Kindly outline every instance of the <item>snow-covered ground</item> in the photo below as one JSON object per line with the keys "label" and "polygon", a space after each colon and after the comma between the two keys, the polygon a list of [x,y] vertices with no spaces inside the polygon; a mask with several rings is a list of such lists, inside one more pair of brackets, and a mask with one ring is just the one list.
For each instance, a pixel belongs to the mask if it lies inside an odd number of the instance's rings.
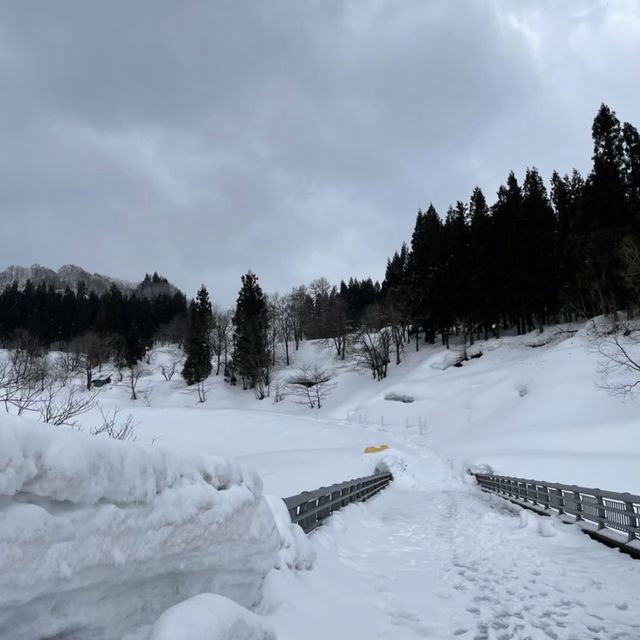
{"label": "snow-covered ground", "polygon": [[[167,383],[159,369],[172,356],[167,349],[158,349],[139,384],[142,399],[132,402],[126,384],[112,384],[99,395],[104,406],[120,406],[135,416],[137,444],[101,442],[72,457],[58,443],[46,459],[58,474],[6,480],[21,465],[30,465],[50,433],[91,440],[53,427],[34,427],[40,434],[16,444],[15,430],[28,423],[0,418],[0,559],[10,571],[0,578],[0,638],[29,636],[6,635],[13,616],[90,607],[102,595],[91,580],[122,586],[121,596],[132,608],[113,629],[128,630],[127,640],[172,639],[183,618],[211,630],[210,638],[289,638],[458,637],[475,640],[541,638],[640,638],[640,563],[597,544],[569,526],[524,514],[470,485],[464,472],[470,465],[489,464],[497,473],[640,493],[640,425],[637,399],[624,401],[600,388],[600,359],[588,324],[549,329],[545,333],[477,342],[469,353],[482,355],[454,368],[458,348],[422,345],[417,354],[410,345],[400,366],[390,365],[388,378],[380,383],[350,362],[339,362],[320,344],[304,343],[291,369],[277,372],[283,379],[299,364],[317,364],[335,372],[335,386],[319,411],[285,398],[280,402],[261,400],[212,376],[204,405],[177,375]],[[382,463],[394,470],[395,485],[367,504],[350,507],[310,537],[311,551],[282,524],[281,503],[269,496],[284,496],[370,473]],[[231,576],[226,556],[218,554],[220,525],[210,505],[227,493],[204,478],[219,478],[221,468],[229,470],[238,489],[253,506],[242,516],[260,524],[238,532],[238,563],[256,561],[245,589],[238,581],[223,588],[210,575]],[[257,602],[263,576],[272,566],[258,611],[264,626],[217,598],[200,597],[175,607],[153,625],[162,610],[194,594],[209,590],[249,608]],[[142,479],[176,474],[176,469],[191,469],[165,492],[139,497]],[[170,537],[152,550],[144,545],[148,528],[161,529],[163,513],[168,532],[175,525],[178,544],[172,555]],[[75,544],[79,540],[78,564],[37,562]],[[188,584],[188,589],[154,601],[153,584]],[[181,491],[199,492],[208,507],[193,514]],[[116,446],[118,464],[98,464],[100,445]],[[236,635],[215,631],[211,611],[218,611]],[[108,492],[123,492],[129,478],[135,478],[129,502]],[[379,454],[364,454],[366,446],[388,444],[390,449]],[[199,562],[211,587],[191,576]],[[260,498],[259,481],[246,468],[255,469],[263,480],[267,501]],[[93,413],[81,419],[87,429],[98,421]],[[174,505],[175,513],[159,507],[164,499]],[[54,528],[61,537],[45,548]],[[134,601],[134,587],[149,592]],[[304,570],[313,554],[317,558],[311,571]],[[35,552],[33,564],[25,565],[27,554]],[[88,554],[98,541],[98,558]],[[16,498],[15,491],[40,498]]]}
{"label": "snow-covered ground", "polygon": [[270,575],[262,610],[277,632],[279,640],[341,638],[410,640],[418,638],[477,640],[591,640],[636,639],[640,637],[640,563],[597,544],[575,529],[528,512],[509,509],[508,503],[458,485],[414,490],[391,488],[369,503],[349,507],[311,536],[318,560],[312,572],[274,572]]}
{"label": "snow-covered ground", "polygon": [[[142,401],[129,402],[127,387],[107,389],[103,401],[117,403],[136,414],[138,439],[179,450],[206,452],[236,458],[254,467],[262,475],[267,493],[287,495],[372,471],[371,463],[362,452],[367,445],[386,443],[406,451],[428,449],[435,452],[460,473],[473,464],[488,464],[499,474],[640,493],[640,475],[636,471],[640,462],[640,400],[624,400],[602,389],[601,363],[589,322],[547,329],[541,336],[536,333],[477,342],[469,352],[483,356],[466,361],[462,367],[451,366],[460,350],[421,344],[418,354],[409,344],[401,366],[390,365],[388,379],[376,383],[369,372],[357,369],[352,363],[336,361],[332,352],[318,343],[303,343],[291,368],[277,374],[284,379],[299,364],[317,364],[336,373],[335,386],[319,411],[297,404],[291,396],[276,404],[269,398],[261,401],[213,376],[206,404],[198,404],[195,391],[188,391],[177,377],[170,382],[163,381],[157,369],[166,354],[157,353],[152,375],[139,383],[151,389],[151,408]],[[391,394],[414,399],[409,403],[385,399]]]}

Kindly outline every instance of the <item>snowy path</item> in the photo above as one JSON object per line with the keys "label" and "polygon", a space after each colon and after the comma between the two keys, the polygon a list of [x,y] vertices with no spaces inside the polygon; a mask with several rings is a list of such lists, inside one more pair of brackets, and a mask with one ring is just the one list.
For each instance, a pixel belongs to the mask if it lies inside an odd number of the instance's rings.
{"label": "snowy path", "polygon": [[607,640],[640,638],[640,563],[600,545],[573,528],[523,511],[521,515],[501,500],[480,494],[477,489],[460,485],[460,489],[419,491],[391,488],[366,505],[356,505],[335,516],[332,522],[312,536],[318,556],[315,569],[311,572],[278,574],[269,582],[267,607],[280,640],[299,638],[316,639],[425,638],[476,640]]}

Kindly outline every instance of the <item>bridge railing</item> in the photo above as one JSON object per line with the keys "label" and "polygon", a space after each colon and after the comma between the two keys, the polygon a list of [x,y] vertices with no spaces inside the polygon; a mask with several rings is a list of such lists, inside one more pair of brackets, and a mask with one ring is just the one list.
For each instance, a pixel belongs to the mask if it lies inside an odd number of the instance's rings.
{"label": "bridge railing", "polygon": [[574,522],[588,524],[587,528],[596,532],[604,533],[606,529],[626,536],[625,544],[640,540],[640,496],[628,493],[620,493],[572,485],[567,485],[521,478],[487,474],[473,474],[483,491],[495,493],[525,506],[533,505],[562,516],[570,516]]}
{"label": "bridge railing", "polygon": [[292,522],[299,524],[304,531],[308,533],[316,528],[335,511],[354,502],[364,501],[381,491],[390,483],[393,478],[391,473],[385,472],[351,480],[312,491],[307,491],[283,499],[288,509]]}

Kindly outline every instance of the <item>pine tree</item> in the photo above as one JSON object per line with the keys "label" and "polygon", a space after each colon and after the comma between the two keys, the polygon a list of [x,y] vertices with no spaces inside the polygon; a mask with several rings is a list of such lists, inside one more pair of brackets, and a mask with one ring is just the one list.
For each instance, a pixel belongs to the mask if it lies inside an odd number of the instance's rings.
{"label": "pine tree", "polygon": [[250,271],[241,277],[242,285],[237,300],[235,313],[233,318],[234,330],[233,343],[234,347],[233,366],[236,374],[242,378],[244,388],[258,388],[258,397],[264,397],[263,387],[269,383],[268,376],[269,359],[268,354],[268,325],[267,304],[256,275]]}
{"label": "pine tree", "polygon": [[623,167],[623,171],[629,208],[631,223],[636,233],[640,230],[640,135],[635,127],[628,123],[624,123],[622,131],[624,156]]}
{"label": "pine tree", "polygon": [[535,168],[527,169],[523,190],[522,217],[523,228],[527,241],[521,248],[525,251],[522,287],[528,292],[528,299],[524,309],[529,330],[533,325],[533,315],[537,318],[540,328],[546,323],[546,319],[557,312],[557,276],[558,272],[557,255],[557,222],[542,179]]}
{"label": "pine tree", "polygon": [[592,293],[589,297],[587,310],[590,314],[601,313],[612,313],[626,305],[627,293],[618,275],[622,269],[619,251],[623,237],[628,233],[630,220],[624,171],[624,150],[621,126],[616,114],[607,106],[603,104],[595,117],[592,129],[594,150],[593,155],[593,169],[586,182],[582,202],[582,222],[585,226],[586,238],[584,249],[584,268],[586,280],[590,281]]}
{"label": "pine tree", "polygon": [[476,324],[484,330],[485,339],[487,339],[489,331],[498,316],[495,302],[494,283],[495,255],[492,245],[493,233],[492,221],[486,199],[481,189],[477,186],[472,193],[469,205],[470,231],[470,259],[471,265],[470,280],[472,316]]}
{"label": "pine tree", "polygon": [[575,168],[571,176],[566,174],[562,177],[555,171],[553,175],[551,195],[557,223],[558,287],[559,307],[567,321],[572,321],[573,315],[584,312],[585,308],[584,302],[590,289],[590,284],[584,281],[583,272],[586,227],[582,223],[582,201],[584,189],[584,179]]}
{"label": "pine tree", "polygon": [[211,338],[211,332],[213,328],[213,318],[212,307],[206,287],[202,285],[197,294],[196,299],[189,305],[189,317],[190,321],[188,335],[185,346],[186,360],[182,371],[182,375],[188,385],[196,384],[205,380],[212,373],[212,358],[213,352]]}
{"label": "pine tree", "polygon": [[441,303],[444,311],[440,314],[440,329],[444,336],[453,325],[460,326],[466,335],[471,324],[471,311],[470,278],[472,267],[470,260],[470,238],[467,206],[459,200],[455,207],[451,207],[448,212],[444,228],[445,258],[440,276],[442,290]]}
{"label": "pine tree", "polygon": [[444,261],[443,224],[433,205],[430,205],[426,212],[418,211],[416,222],[411,242],[411,250],[409,260],[410,282],[412,301],[412,320],[416,337],[416,349],[418,345],[417,336],[420,326],[425,331],[425,340],[434,343],[439,322],[438,311],[441,302],[442,292],[441,270]]}
{"label": "pine tree", "polygon": [[514,323],[518,325],[518,333],[523,332],[523,316],[525,311],[527,295],[522,286],[524,269],[523,248],[527,241],[522,222],[522,191],[513,172],[509,173],[506,186],[502,185],[498,191],[498,199],[492,208],[495,259],[494,282],[496,305],[505,328]]}

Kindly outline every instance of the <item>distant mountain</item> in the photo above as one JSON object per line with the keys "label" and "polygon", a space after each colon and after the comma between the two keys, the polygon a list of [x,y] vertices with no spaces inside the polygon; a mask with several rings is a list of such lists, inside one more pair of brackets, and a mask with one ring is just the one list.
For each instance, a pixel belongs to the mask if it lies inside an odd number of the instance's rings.
{"label": "distant mountain", "polygon": [[165,278],[154,272],[152,276],[145,274],[145,279],[135,287],[135,291],[138,295],[150,298],[165,294],[172,295],[180,291]]}
{"label": "distant mountain", "polygon": [[89,290],[100,294],[106,291],[115,283],[123,292],[133,292],[146,297],[154,297],[164,293],[173,294],[179,290],[164,278],[155,273],[151,277],[147,274],[142,282],[134,283],[95,273],[90,273],[84,269],[75,265],[65,265],[56,271],[47,267],[35,264],[30,267],[25,267],[13,265],[0,273],[0,291],[16,282],[21,290],[29,279],[35,285],[42,283],[53,286],[57,291],[64,291],[67,287],[76,292],[80,282],[84,282]]}

